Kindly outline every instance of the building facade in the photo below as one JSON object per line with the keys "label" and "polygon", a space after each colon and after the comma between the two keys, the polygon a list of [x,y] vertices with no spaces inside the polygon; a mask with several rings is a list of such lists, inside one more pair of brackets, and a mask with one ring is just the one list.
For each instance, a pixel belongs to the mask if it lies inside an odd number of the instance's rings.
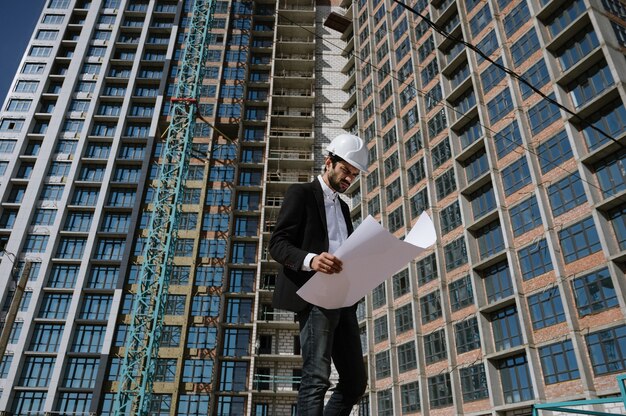
{"label": "building facade", "polygon": [[[624,89],[626,10],[622,1],[473,0],[431,1],[419,0],[406,3],[412,11],[395,1],[344,1],[344,17],[353,23],[345,30],[348,81],[345,85],[357,114],[345,128],[357,125],[370,150],[370,168],[360,187],[360,202],[354,209],[355,219],[371,214],[401,238],[424,209],[431,214],[439,234],[437,246],[374,290],[360,308],[370,373],[370,393],[360,414],[416,414],[529,415],[533,403],[598,398],[619,394],[616,376],[626,371],[626,348],[624,256],[626,232]],[[536,91],[519,81],[516,74],[533,85]],[[623,404],[611,409],[624,414]]]}
{"label": "building facade", "polygon": [[[291,1],[216,2],[190,165],[184,194],[151,408],[154,415],[294,415],[300,368],[298,328],[291,313],[271,309],[271,296],[278,265],[268,256],[266,247],[286,188],[292,183],[312,181],[322,163],[324,145],[343,130],[362,135],[370,151],[370,171],[347,191],[355,225],[370,214],[401,238],[424,209],[432,216],[440,237],[435,247],[384,283],[358,305],[362,342],[370,380],[368,393],[355,412],[362,415],[428,414],[526,415],[534,403],[610,396],[619,393],[615,376],[626,371],[625,293],[626,205],[624,77],[626,66],[626,7],[618,0],[419,1],[408,5],[434,22],[432,27],[414,13],[389,0],[334,3]],[[5,328],[0,335],[0,410],[10,414],[111,414],[154,195],[154,186],[192,2],[165,0],[48,0],[0,113],[0,282]],[[486,56],[526,78],[540,94],[435,28],[477,46]],[[553,97],[572,114],[545,100]]]}

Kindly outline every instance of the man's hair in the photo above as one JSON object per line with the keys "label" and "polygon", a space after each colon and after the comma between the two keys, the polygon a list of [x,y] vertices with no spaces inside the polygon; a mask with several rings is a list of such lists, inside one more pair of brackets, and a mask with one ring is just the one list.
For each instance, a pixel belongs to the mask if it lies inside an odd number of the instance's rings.
{"label": "man's hair", "polygon": [[[326,156],[329,158],[330,158],[333,169],[337,163],[345,160],[339,156],[333,153],[329,152],[330,153]],[[326,170],[326,166],[324,163],[324,167],[323,171],[325,174]]]}

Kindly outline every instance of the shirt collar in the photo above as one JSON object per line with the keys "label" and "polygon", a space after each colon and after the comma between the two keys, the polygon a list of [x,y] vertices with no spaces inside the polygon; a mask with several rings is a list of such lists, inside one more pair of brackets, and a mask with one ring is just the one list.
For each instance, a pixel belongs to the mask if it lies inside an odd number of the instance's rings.
{"label": "shirt collar", "polygon": [[337,196],[337,192],[335,191],[327,185],[323,179],[322,175],[318,175],[318,179],[320,183],[325,197],[333,201],[335,201]]}

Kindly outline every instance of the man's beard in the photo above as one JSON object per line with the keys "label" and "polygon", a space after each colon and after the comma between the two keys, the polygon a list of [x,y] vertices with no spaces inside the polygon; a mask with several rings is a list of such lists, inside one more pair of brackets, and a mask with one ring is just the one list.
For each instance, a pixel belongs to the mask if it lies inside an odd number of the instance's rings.
{"label": "man's beard", "polygon": [[344,181],[347,185],[345,189],[341,186],[342,181],[338,180],[337,175],[334,170],[330,172],[329,171],[328,180],[329,184],[332,189],[339,193],[344,193],[347,188],[349,187],[349,183]]}

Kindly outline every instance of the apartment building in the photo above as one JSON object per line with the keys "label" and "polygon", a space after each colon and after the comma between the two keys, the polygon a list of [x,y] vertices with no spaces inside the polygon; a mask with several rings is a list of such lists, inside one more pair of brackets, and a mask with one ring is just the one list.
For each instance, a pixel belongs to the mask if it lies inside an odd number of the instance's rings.
{"label": "apartment building", "polygon": [[[415,13],[390,0],[332,3],[288,0],[259,2],[216,1],[190,164],[184,192],[151,405],[153,415],[294,415],[300,368],[298,329],[293,314],[271,308],[271,296],[278,265],[268,256],[266,247],[286,188],[293,183],[311,181],[320,170],[325,144],[342,130],[362,135],[370,151],[370,169],[347,193],[355,225],[370,214],[398,237],[403,237],[423,210],[432,216],[440,237],[435,247],[390,278],[359,304],[363,348],[369,371],[369,391],[355,411],[360,415],[529,415],[533,403],[605,397],[620,394],[615,376],[626,371],[625,269],[626,231],[624,88],[626,37],[626,7],[619,0],[455,0],[406,3],[452,36],[445,37]],[[159,161],[169,124],[168,117],[193,2],[165,0],[48,0],[0,112],[0,289],[6,330],[0,333],[0,410],[8,414],[112,414],[154,194]],[[530,82],[539,94],[491,61],[501,64]],[[453,38],[461,38],[484,53],[483,58]]]}

